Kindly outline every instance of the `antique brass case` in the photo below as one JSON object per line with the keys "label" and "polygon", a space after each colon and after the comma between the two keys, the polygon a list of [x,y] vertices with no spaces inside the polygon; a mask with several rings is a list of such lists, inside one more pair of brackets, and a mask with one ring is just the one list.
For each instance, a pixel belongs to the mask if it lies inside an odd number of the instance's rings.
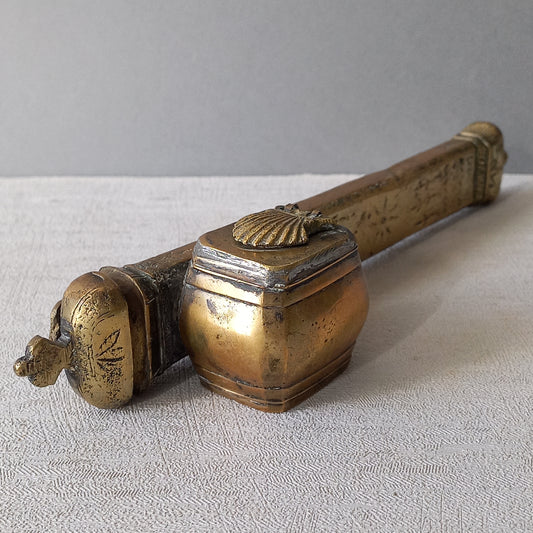
{"label": "antique brass case", "polygon": [[42,387],[54,384],[63,369],[72,387],[89,403],[99,408],[116,408],[130,401],[133,395],[144,391],[155,377],[176,361],[186,356],[178,334],[177,317],[178,299],[190,255],[188,247],[168,252],[163,259],[159,256],[124,268],[104,267],[97,272],[86,273],[72,282],[52,311],[49,339],[36,335],[28,344],[25,355],[16,361],[14,368],[18,376],[26,376],[34,385]]}
{"label": "antique brass case", "polygon": [[28,344],[25,356],[16,362],[15,371],[18,375],[27,376],[34,385],[41,387],[54,384],[60,372],[64,369],[72,386],[87,402],[98,407],[118,407],[131,399],[134,388],[134,353],[127,302],[121,289],[109,276],[102,272],[92,272],[80,276],[69,285],[62,299],[52,310],[50,340],[36,335]]}
{"label": "antique brass case", "polygon": [[15,373],[40,387],[54,384],[61,371],[65,370],[73,387],[90,403],[101,408],[119,407],[147,388],[156,376],[187,354],[181,335],[205,386],[258,409],[281,412],[302,401],[344,368],[367,311],[367,297],[361,274],[360,259],[365,259],[466,206],[486,204],[497,197],[507,156],[501,131],[492,123],[474,122],[448,141],[394,165],[299,202],[248,215],[231,226],[206,234],[197,242],[191,267],[194,243],[121,268],[107,267],[74,280],[52,312],[50,338],[33,337],[14,366]]}
{"label": "antique brass case", "polygon": [[69,381],[75,390],[90,403],[98,407],[119,406],[129,400],[133,393],[133,353],[127,303],[118,285],[103,273],[91,272],[73,281],[65,293],[61,306],[61,321],[64,333],[68,335],[72,348],[72,358],[66,373]]}
{"label": "antique brass case", "polygon": [[300,246],[272,249],[250,248],[239,243],[232,237],[232,225],[201,236],[194,249],[192,262],[186,276],[180,306],[180,333],[203,385],[223,395],[260,410],[274,412],[286,411],[315,392],[342,371],[348,365],[354,343],[367,315],[368,299],[356,242],[348,230],[339,226],[310,236],[308,243]]}

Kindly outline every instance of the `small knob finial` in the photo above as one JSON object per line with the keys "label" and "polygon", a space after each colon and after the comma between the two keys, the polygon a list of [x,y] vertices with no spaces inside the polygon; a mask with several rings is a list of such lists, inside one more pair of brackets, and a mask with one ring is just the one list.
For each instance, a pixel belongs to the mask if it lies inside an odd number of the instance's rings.
{"label": "small knob finial", "polygon": [[25,355],[17,360],[14,365],[14,372],[20,377],[28,377],[31,383],[36,386],[41,387],[52,385],[55,383],[61,371],[70,366],[71,354],[72,352],[70,343],[63,343],[47,339],[40,336],[34,336],[27,345]]}

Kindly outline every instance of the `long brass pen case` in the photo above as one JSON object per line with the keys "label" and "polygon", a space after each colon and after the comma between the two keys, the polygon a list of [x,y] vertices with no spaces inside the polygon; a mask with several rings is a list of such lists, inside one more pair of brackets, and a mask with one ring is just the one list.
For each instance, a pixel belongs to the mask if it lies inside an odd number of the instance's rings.
{"label": "long brass pen case", "polygon": [[35,386],[53,385],[63,369],[73,387],[89,403],[106,409],[121,406],[152,383],[152,379],[178,360],[189,354],[203,385],[216,392],[257,409],[275,412],[287,410],[319,389],[344,369],[351,358],[353,346],[367,316],[368,302],[360,261],[466,206],[486,204],[497,198],[506,157],[502,134],[496,126],[486,122],[473,123],[450,140],[384,170],[350,182],[303,201],[251,214],[233,224],[203,235],[198,241],[138,263],[119,268],[108,266],[75,279],[52,311],[49,339],[34,336],[14,368],[18,376],[27,376]]}

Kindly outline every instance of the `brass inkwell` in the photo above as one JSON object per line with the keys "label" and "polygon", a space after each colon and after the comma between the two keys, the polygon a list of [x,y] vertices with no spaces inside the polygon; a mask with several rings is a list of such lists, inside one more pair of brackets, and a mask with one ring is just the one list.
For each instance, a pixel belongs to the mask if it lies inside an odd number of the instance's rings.
{"label": "brass inkwell", "polygon": [[314,212],[306,212],[289,205],[244,218],[233,227],[228,226],[206,234],[199,239],[194,249],[192,261],[185,280],[181,305],[180,330],[189,353],[194,354],[193,362],[203,384],[219,393],[251,406],[269,411],[285,411],[314,392],[343,370],[349,362],[354,343],[367,315],[368,301],[357,246],[351,232]]}
{"label": "brass inkwell", "polygon": [[15,372],[38,386],[52,385],[64,368],[72,387],[88,402],[100,408],[120,407],[149,386],[155,376],[189,354],[203,384],[211,390],[255,408],[272,412],[285,411],[306,398],[340,373],[350,361],[354,344],[367,316],[368,300],[360,262],[405,237],[469,205],[486,204],[497,197],[506,156],[501,131],[490,123],[476,122],[446,142],[377,173],[371,174],[293,205],[282,206],[245,217],[233,225],[207,233],[194,243],[123,268],[109,267],[83,275],[72,282],[52,312],[49,340],[36,335],[28,344],[25,355],[15,362]]}

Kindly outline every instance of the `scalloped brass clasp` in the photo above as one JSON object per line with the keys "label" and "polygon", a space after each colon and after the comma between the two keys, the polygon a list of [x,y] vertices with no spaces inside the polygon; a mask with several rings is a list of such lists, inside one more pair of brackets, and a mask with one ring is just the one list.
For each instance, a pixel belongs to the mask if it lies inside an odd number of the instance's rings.
{"label": "scalloped brass clasp", "polygon": [[336,224],[332,219],[324,217],[318,210],[308,211],[300,210],[297,204],[289,204],[246,216],[235,223],[232,232],[234,239],[243,244],[248,246],[267,249],[272,248],[299,246],[307,243],[310,236],[318,232],[334,228]]}

